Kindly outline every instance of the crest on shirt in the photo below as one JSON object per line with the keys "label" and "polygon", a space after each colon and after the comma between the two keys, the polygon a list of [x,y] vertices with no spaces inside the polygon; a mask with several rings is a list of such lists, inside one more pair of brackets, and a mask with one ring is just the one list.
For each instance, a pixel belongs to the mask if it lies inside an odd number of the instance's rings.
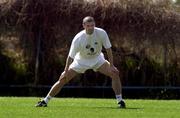
{"label": "crest on shirt", "polygon": [[91,47],[88,43],[86,46],[86,49],[89,49]]}
{"label": "crest on shirt", "polygon": [[94,42],[94,45],[92,46],[89,44],[86,45],[87,53],[88,51],[87,55],[95,55],[97,52],[96,47],[98,44],[98,42]]}

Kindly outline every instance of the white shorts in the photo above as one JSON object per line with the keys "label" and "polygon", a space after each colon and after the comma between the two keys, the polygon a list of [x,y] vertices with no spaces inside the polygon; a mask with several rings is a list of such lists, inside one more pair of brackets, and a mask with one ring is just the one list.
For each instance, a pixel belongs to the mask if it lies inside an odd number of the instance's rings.
{"label": "white shorts", "polygon": [[106,61],[103,54],[101,54],[97,57],[92,59],[77,59],[79,60],[74,59],[74,60],[70,66],[69,68],[70,68],[77,72],[78,73],[83,73],[87,70],[90,69],[94,69],[92,70],[96,72],[98,68],[102,66]]}

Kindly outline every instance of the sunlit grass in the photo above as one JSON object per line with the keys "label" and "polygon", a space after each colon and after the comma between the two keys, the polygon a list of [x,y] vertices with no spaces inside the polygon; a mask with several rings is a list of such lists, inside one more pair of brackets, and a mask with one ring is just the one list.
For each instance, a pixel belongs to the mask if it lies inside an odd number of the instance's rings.
{"label": "sunlit grass", "polygon": [[37,108],[34,106],[40,98],[17,97],[0,97],[0,117],[3,118],[11,118],[9,117],[18,118],[45,118],[79,118],[121,118],[119,117],[128,118],[179,118],[179,112],[180,108],[179,105],[180,101],[176,100],[126,100],[127,108],[125,109],[119,109],[117,106],[115,99],[94,99],[88,98],[90,99],[84,98],[54,98],[48,105],[48,107],[44,108]]}

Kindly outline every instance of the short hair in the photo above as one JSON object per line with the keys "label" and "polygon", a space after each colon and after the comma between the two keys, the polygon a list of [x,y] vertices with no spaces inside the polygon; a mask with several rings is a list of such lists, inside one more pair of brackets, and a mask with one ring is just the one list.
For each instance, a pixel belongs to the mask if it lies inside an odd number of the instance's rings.
{"label": "short hair", "polygon": [[83,20],[83,24],[89,22],[95,22],[93,17],[91,16],[86,16]]}

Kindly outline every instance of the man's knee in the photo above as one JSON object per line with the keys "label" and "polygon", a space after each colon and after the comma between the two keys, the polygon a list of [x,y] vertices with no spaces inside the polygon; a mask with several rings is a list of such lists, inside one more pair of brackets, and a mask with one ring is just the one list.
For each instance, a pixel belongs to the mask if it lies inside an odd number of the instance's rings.
{"label": "man's knee", "polygon": [[67,74],[66,74],[63,72],[59,78],[59,80],[58,81],[62,83],[63,84],[64,84],[68,83],[71,78],[72,78],[71,75]]}
{"label": "man's knee", "polygon": [[119,70],[115,70],[117,71],[114,71],[110,73],[110,77],[113,79],[119,78]]}
{"label": "man's knee", "polygon": [[118,69],[116,72],[116,74],[119,76],[120,73]]}
{"label": "man's knee", "polygon": [[58,81],[60,83],[58,84],[64,85],[68,83],[69,82],[67,78],[65,76],[61,78],[61,76]]}
{"label": "man's knee", "polygon": [[66,84],[66,80],[65,82],[66,77],[63,72],[60,76],[58,81],[60,82],[58,83]]}

